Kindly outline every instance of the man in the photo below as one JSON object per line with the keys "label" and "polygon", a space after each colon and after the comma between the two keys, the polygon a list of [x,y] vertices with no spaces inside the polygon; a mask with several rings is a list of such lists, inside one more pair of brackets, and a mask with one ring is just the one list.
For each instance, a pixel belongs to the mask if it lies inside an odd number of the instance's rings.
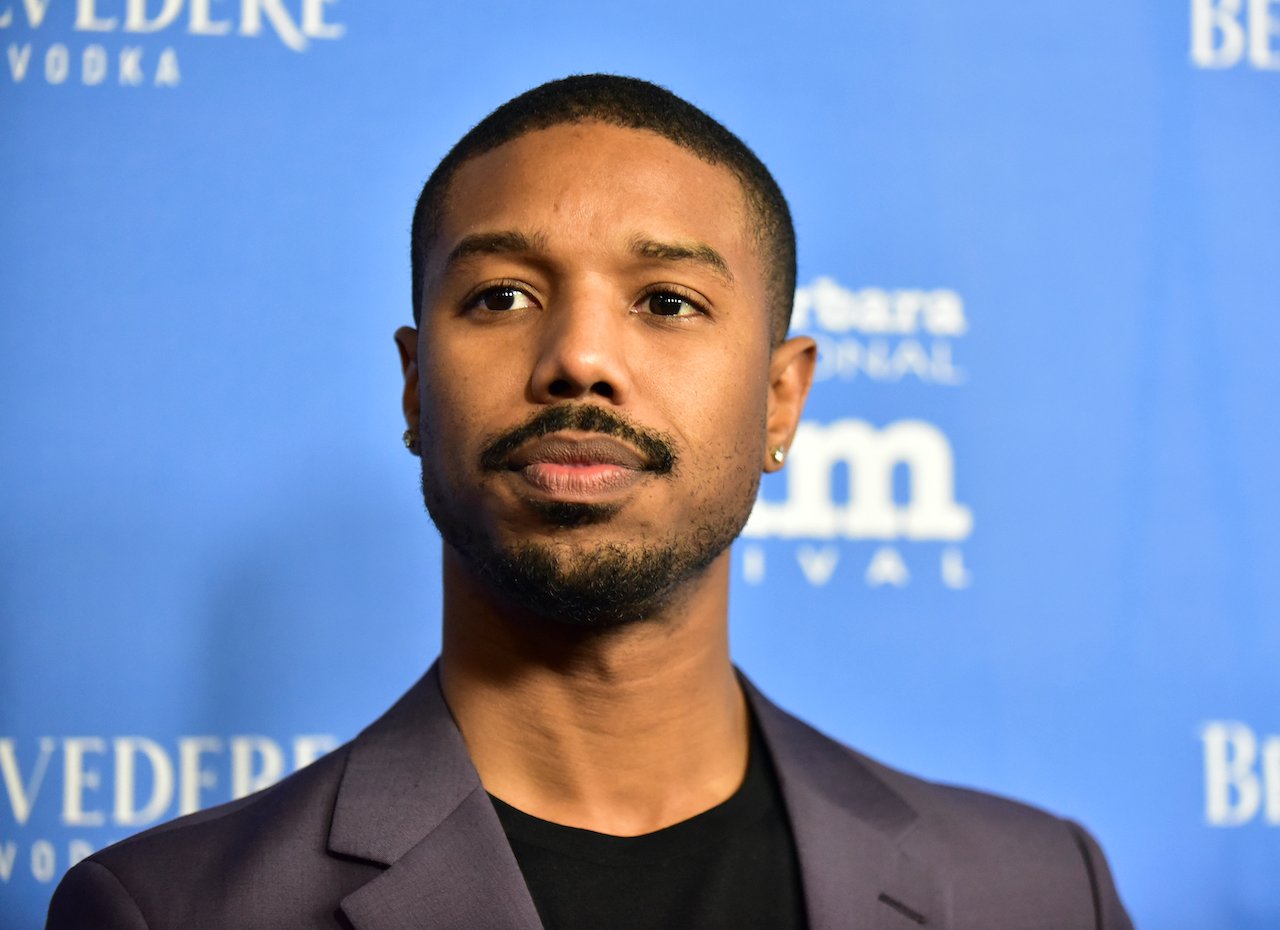
{"label": "man", "polygon": [[727,638],[729,547],[749,516],[761,473],[782,468],[812,376],[816,349],[809,338],[785,339],[795,279],[794,236],[785,201],[767,170],[737,138],[688,103],[644,81],[596,75],[549,83],[507,103],[464,137],[428,180],[415,213],[412,245],[415,328],[396,332],[405,379],[406,445],[421,458],[424,502],[443,537],[443,647],[439,663],[383,718],[334,754],[259,794],[164,825],[97,854],[68,873],[51,906],[49,927],[293,927],[418,928],[591,927],[1116,928],[1129,926],[1099,849],[1080,827],[1015,803],[898,774],[829,740],[770,704],[730,664]]}

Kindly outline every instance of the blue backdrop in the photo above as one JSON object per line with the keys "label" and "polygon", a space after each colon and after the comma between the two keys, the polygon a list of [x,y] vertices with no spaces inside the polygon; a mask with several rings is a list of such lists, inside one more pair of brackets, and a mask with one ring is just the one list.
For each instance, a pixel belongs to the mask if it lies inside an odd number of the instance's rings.
{"label": "blue backdrop", "polygon": [[408,225],[415,192],[451,143],[492,106],[545,79],[593,69],[635,74],[671,86],[735,129],[774,170],[794,209],[801,246],[797,325],[822,343],[821,377],[788,469],[770,483],[734,558],[734,649],[738,662],[780,703],[867,752],[930,777],[997,790],[1082,819],[1101,839],[1139,927],[1180,929],[1280,927],[1280,647],[1276,397],[1280,315],[1280,3],[1270,0],[1031,3],[704,3],[680,8],[589,3],[363,3],[353,0],[0,0],[0,391],[0,785],[0,924],[38,927],[54,883],[77,857],[149,824],[254,788],[352,736],[416,678],[438,651],[438,539],[422,511],[413,460],[403,452],[394,328],[409,319]]}

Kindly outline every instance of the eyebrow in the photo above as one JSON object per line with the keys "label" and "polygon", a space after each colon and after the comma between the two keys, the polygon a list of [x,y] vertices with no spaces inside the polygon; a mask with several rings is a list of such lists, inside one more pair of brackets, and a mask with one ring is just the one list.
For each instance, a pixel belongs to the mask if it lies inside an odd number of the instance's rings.
{"label": "eyebrow", "polygon": [[734,277],[726,261],[720,253],[710,246],[701,242],[661,242],[637,235],[630,240],[631,251],[637,256],[666,262],[691,263],[702,266],[712,271],[729,284],[734,283]]}
{"label": "eyebrow", "polygon": [[[734,277],[724,257],[711,246],[701,242],[662,242],[639,234],[629,240],[630,251],[638,257],[672,263],[689,263],[706,267],[731,286],[734,282]],[[473,256],[484,255],[525,254],[547,251],[548,246],[546,236],[540,233],[525,233],[515,229],[471,234],[464,237],[457,243],[446,258],[446,268]]]}
{"label": "eyebrow", "polygon": [[531,235],[515,230],[479,233],[463,237],[450,252],[446,259],[446,268],[474,255],[496,255],[542,251],[546,249],[546,237],[536,233]]}

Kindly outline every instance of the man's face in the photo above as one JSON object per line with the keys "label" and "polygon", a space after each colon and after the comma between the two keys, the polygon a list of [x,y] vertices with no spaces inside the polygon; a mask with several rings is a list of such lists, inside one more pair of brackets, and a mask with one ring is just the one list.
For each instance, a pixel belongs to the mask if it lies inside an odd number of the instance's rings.
{"label": "man's face", "polygon": [[740,185],[728,170],[707,163],[654,133],[588,123],[537,130],[465,163],[454,176],[426,270],[414,372],[412,331],[399,335],[407,364],[406,413],[421,433],[424,498],[443,537],[477,575],[518,603],[562,620],[606,626],[651,615],[689,579],[720,558],[749,515],[765,456],[771,375],[766,276]]}

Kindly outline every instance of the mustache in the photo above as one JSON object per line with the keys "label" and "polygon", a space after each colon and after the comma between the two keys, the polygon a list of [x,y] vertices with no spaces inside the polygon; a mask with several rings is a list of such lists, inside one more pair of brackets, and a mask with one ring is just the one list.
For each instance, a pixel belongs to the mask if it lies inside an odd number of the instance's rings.
{"label": "mustache", "polygon": [[642,456],[646,470],[662,475],[670,474],[676,467],[677,457],[671,440],[660,433],[633,425],[621,416],[605,408],[589,404],[553,406],[537,412],[520,425],[489,440],[483,448],[480,461],[483,469],[490,471],[501,471],[509,469],[508,458],[528,441],[565,430],[596,433],[617,438],[633,446]]}

